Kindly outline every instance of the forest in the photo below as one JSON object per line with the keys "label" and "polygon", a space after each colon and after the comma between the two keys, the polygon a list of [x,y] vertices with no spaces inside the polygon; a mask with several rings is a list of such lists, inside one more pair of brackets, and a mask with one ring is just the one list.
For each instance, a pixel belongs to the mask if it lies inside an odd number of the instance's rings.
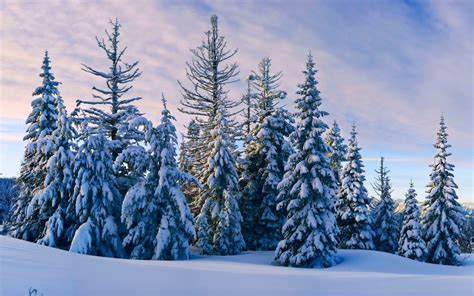
{"label": "forest", "polygon": [[[68,112],[60,92],[60,82],[53,73],[50,54],[45,51],[40,76],[42,83],[32,92],[31,111],[26,120],[25,151],[11,203],[12,207],[3,229],[9,236],[72,252],[108,257],[150,260],[188,260],[193,246],[205,255],[236,255],[247,250],[274,251],[274,260],[281,266],[326,268],[338,264],[338,249],[378,250],[423,262],[447,265],[461,265],[461,249],[468,250],[473,227],[458,199],[449,149],[447,126],[442,114],[434,141],[434,155],[426,193],[420,207],[413,183],[408,183],[402,212],[397,214],[389,171],[382,156],[374,185],[376,197],[370,197],[367,191],[362,152],[355,122],[347,140],[343,138],[337,122],[326,123],[323,100],[318,85],[315,59],[309,50],[306,60],[301,60],[301,75],[295,102],[296,112],[291,112],[280,103],[288,96],[280,87],[282,73],[273,70],[271,57],[265,57],[246,79],[247,87],[240,99],[229,96],[229,85],[239,79],[238,50],[229,48],[219,29],[217,16],[213,15],[202,43],[192,50],[185,69],[187,81],[178,81],[181,91],[179,111],[190,117],[186,135],[179,141],[175,125],[176,120],[167,107],[167,99],[162,94],[161,119],[155,124],[136,105],[137,101],[147,99],[128,95],[134,83],[142,75],[138,61],[129,62],[123,40],[118,19],[112,20],[104,38],[97,37],[98,52],[108,63],[108,69],[99,69],[83,64],[82,70],[104,82],[92,87],[92,98],[77,100],[75,108]],[[0,219],[5,216],[9,206],[0,205]]]}

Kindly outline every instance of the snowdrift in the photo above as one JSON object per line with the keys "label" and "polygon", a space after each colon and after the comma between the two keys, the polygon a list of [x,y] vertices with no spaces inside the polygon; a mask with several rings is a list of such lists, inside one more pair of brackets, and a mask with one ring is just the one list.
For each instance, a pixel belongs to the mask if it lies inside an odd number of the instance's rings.
{"label": "snowdrift", "polygon": [[339,254],[342,260],[341,264],[328,269],[300,269],[275,266],[273,262],[273,252],[248,252],[235,256],[194,256],[190,261],[142,261],[105,258],[83,255],[50,248],[0,235],[0,295],[27,295],[30,287],[38,289],[44,296],[91,295],[223,295],[350,295],[474,295],[474,258],[466,256],[465,266],[459,267],[443,266],[421,263],[390,254],[372,251],[341,250]]}

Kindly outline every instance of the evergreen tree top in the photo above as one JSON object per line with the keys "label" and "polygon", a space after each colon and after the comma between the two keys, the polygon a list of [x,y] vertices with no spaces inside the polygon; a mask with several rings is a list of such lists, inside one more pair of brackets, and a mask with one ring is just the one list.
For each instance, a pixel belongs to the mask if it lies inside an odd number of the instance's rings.
{"label": "evergreen tree top", "polygon": [[437,140],[435,144],[434,143],[434,147],[440,150],[444,154],[437,154],[440,156],[449,156],[452,154],[450,153],[446,153],[447,148],[451,147],[452,146],[448,144],[447,138],[448,134],[447,132],[447,128],[445,124],[444,115],[441,115],[440,122],[439,126],[440,125],[439,129],[437,133]]}
{"label": "evergreen tree top", "polygon": [[338,147],[340,152],[346,151],[347,149],[347,145],[345,145],[344,140],[341,135],[340,133],[341,131],[338,124],[336,120],[334,120],[332,125],[329,130],[326,136],[326,141],[334,148]]}
{"label": "evergreen tree top", "polygon": [[58,95],[59,93],[57,86],[61,83],[56,81],[54,75],[51,71],[50,60],[49,55],[47,49],[45,52],[41,69],[44,71],[38,75],[43,78],[42,85],[42,86],[36,88],[32,95],[34,96],[39,95]]}
{"label": "evergreen tree top", "polygon": [[384,157],[381,157],[381,160],[379,169],[375,169],[376,174],[377,174],[376,178],[376,182],[372,186],[374,190],[377,194],[380,200],[381,200],[391,196],[390,195],[392,191],[390,181],[388,174],[391,170],[388,170],[384,164]]}
{"label": "evergreen tree top", "polygon": [[253,86],[258,92],[256,95],[259,108],[266,112],[272,112],[276,105],[275,99],[284,99],[286,96],[286,92],[277,90],[280,86],[279,82],[282,77],[282,72],[278,72],[275,74],[270,74],[271,64],[271,59],[268,57],[264,57],[258,66],[258,72],[252,71],[252,79],[248,79]]}
{"label": "evergreen tree top", "polygon": [[416,198],[417,194],[415,190],[413,181],[411,180],[410,179],[409,188],[406,195],[406,204],[410,203],[410,204],[414,203],[416,206],[417,201]]}
{"label": "evergreen tree top", "polygon": [[111,64],[109,68],[109,72],[102,72],[84,64],[82,70],[86,72],[103,78],[107,80],[107,89],[95,87],[91,88],[98,93],[93,95],[94,99],[99,99],[101,102],[77,100],[79,106],[82,103],[95,105],[98,104],[107,104],[112,105],[112,113],[116,113],[119,110],[123,110],[130,107],[129,103],[142,99],[139,97],[118,101],[122,96],[129,91],[132,87],[129,83],[133,82],[136,78],[140,77],[142,73],[138,67],[138,61],[131,63],[124,62],[122,58],[126,51],[127,47],[120,49],[119,44],[120,31],[121,25],[116,17],[115,21],[110,20],[109,22],[112,27],[112,32],[105,30],[106,37],[107,41],[103,38],[96,37],[97,44],[105,53]]}
{"label": "evergreen tree top", "polygon": [[[315,64],[313,61],[313,57],[310,52],[306,64],[306,70],[302,72],[305,76],[305,82],[298,85],[299,89],[296,93],[301,96],[301,97],[296,100],[296,105],[299,110],[300,114],[298,114],[305,124],[312,124],[316,123],[322,127],[325,131],[328,127],[326,124],[321,121],[315,122],[311,121],[324,116],[330,114],[325,111],[321,111],[319,108],[321,105],[321,97],[319,96],[320,92],[317,87],[318,82],[316,80],[315,76],[317,71],[315,68]],[[308,113],[305,115],[302,113]]]}
{"label": "evergreen tree top", "polygon": [[443,188],[443,196],[450,197],[457,199],[456,193],[454,189],[458,188],[453,179],[453,173],[454,165],[447,162],[447,157],[451,155],[451,153],[447,152],[447,148],[452,147],[448,143],[447,138],[448,134],[443,115],[441,115],[440,124],[437,134],[437,138],[434,147],[438,149],[434,158],[434,163],[429,166],[433,169],[430,175],[431,182],[427,185],[428,189],[427,192],[431,196],[439,194]]}
{"label": "evergreen tree top", "polygon": [[[236,77],[239,73],[238,65],[234,62],[229,64],[228,61],[237,53],[237,49],[233,50],[227,49],[227,43],[224,37],[219,35],[218,28],[217,16],[213,15],[211,18],[211,29],[205,32],[206,38],[197,48],[191,49],[192,57],[192,61],[186,63],[186,75],[192,86],[187,88],[178,80],[183,98],[181,102],[182,107],[177,109],[186,114],[194,115],[199,124],[202,129],[210,129],[214,128],[215,121],[222,105],[227,116],[232,116],[236,113],[231,113],[231,109],[237,107],[241,101],[233,101],[227,98],[228,90],[224,89],[226,85],[237,81]],[[235,126],[234,122],[230,125]]]}
{"label": "evergreen tree top", "polygon": [[357,134],[355,122],[352,126],[352,129],[350,133],[351,137],[349,138],[348,153],[347,160],[355,160],[361,163],[358,167],[363,172],[362,168],[364,167],[360,160],[361,160],[361,157],[360,152],[361,148],[359,146],[358,148]]}

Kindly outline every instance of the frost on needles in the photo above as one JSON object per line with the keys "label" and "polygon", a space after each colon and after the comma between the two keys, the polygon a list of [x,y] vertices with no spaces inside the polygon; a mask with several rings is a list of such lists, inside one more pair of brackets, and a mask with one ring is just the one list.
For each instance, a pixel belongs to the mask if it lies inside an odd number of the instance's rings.
{"label": "frost on needles", "polygon": [[283,179],[278,186],[280,190],[278,197],[278,208],[287,213],[287,219],[283,227],[283,239],[279,243],[276,250],[276,259],[281,265],[300,267],[328,267],[335,264],[335,260],[338,230],[335,217],[334,201],[336,182],[327,153],[331,150],[322,138],[327,126],[321,118],[329,113],[320,110],[321,100],[316,85],[314,63],[310,54],[304,72],[305,80],[300,86],[297,93],[300,97],[296,100],[297,115],[297,127],[290,137],[295,150],[291,155],[285,168],[286,172]]}

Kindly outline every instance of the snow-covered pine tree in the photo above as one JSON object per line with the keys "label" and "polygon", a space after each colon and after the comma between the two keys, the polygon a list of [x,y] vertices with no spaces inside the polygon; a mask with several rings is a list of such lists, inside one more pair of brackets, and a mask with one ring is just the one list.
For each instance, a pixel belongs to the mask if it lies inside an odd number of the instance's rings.
{"label": "snow-covered pine tree", "polygon": [[283,240],[279,242],[276,251],[276,259],[281,265],[300,267],[328,267],[335,264],[335,260],[338,230],[336,222],[334,205],[336,185],[334,177],[327,154],[330,150],[323,138],[323,134],[328,127],[321,119],[329,113],[320,110],[321,101],[315,77],[316,72],[312,58],[310,53],[306,66],[304,83],[300,84],[297,94],[301,97],[296,100],[298,114],[297,129],[291,134],[291,139],[296,151],[289,158],[284,178],[278,186],[280,192],[278,196],[278,208],[285,211],[288,218],[283,227]]}
{"label": "snow-covered pine tree", "polygon": [[203,187],[200,198],[202,202],[202,206],[199,214],[196,218],[197,244],[204,254],[234,255],[240,253],[245,247],[245,243],[241,231],[242,218],[237,201],[240,196],[238,185],[238,179],[234,157],[230,149],[228,130],[228,124],[224,110],[220,110],[215,129],[210,133],[212,137],[209,147],[211,152],[208,161],[204,174],[204,180]]}
{"label": "snow-covered pine tree", "polygon": [[19,177],[17,181],[19,188],[19,194],[16,199],[7,226],[9,234],[14,237],[36,242],[40,229],[39,225],[36,220],[27,219],[27,208],[34,195],[44,188],[44,182],[46,178],[48,169],[47,163],[53,152],[49,149],[44,149],[44,145],[49,141],[44,140],[51,135],[57,126],[58,115],[57,100],[59,93],[58,88],[59,82],[55,81],[55,77],[51,71],[50,59],[46,50],[43,60],[42,72],[39,76],[43,79],[42,84],[33,92],[33,96],[38,96],[31,102],[32,110],[26,121],[27,126],[26,135],[23,140],[27,142],[25,149]]}
{"label": "snow-covered pine tree", "polygon": [[416,197],[417,195],[414,188],[413,182],[410,182],[410,186],[406,195],[405,202],[405,207],[403,215],[403,221],[398,244],[398,249],[397,254],[405,257],[419,261],[424,261],[426,250],[426,246],[421,236],[420,213],[417,203]]}
{"label": "snow-covered pine tree", "polygon": [[260,62],[258,72],[253,73],[254,78],[252,84],[256,90],[257,120],[245,145],[244,163],[247,163],[242,173],[241,184],[245,184],[242,190],[243,195],[240,206],[244,221],[242,229],[248,250],[274,250],[281,239],[281,229],[283,225],[285,214],[277,210],[276,203],[278,192],[278,183],[283,179],[285,164],[291,152],[290,146],[286,138],[293,130],[289,117],[282,109],[277,107],[278,101],[286,97],[286,92],[279,90],[279,82],[282,73],[270,74],[271,60],[267,57]]}
{"label": "snow-covered pine tree", "polygon": [[58,118],[57,127],[52,134],[44,139],[49,142],[41,148],[44,154],[52,154],[48,162],[48,171],[44,184],[45,188],[39,191],[33,198],[28,207],[28,219],[34,221],[39,225],[38,230],[39,235],[36,241],[41,244],[64,249],[69,247],[70,241],[65,232],[69,228],[66,216],[66,210],[71,200],[74,184],[73,168],[75,155],[74,150],[74,145],[75,132],[68,117],[62,98],[58,95],[56,99],[58,111]]}
{"label": "snow-covered pine tree", "polygon": [[384,159],[382,156],[379,170],[375,170],[376,174],[377,174],[376,181],[373,187],[379,199],[374,209],[372,214],[374,225],[378,225],[375,229],[374,243],[377,250],[390,253],[395,253],[397,249],[397,244],[400,232],[398,221],[395,212],[395,205],[391,195],[392,190],[391,188],[390,179],[388,175],[389,171],[384,165]]}
{"label": "snow-covered pine tree", "polygon": [[361,154],[356,137],[356,127],[353,125],[346,158],[347,162],[342,171],[342,182],[339,188],[338,196],[336,205],[337,213],[336,217],[340,231],[340,247],[351,249],[364,249],[373,250],[375,247],[373,242],[374,232],[372,228],[372,219],[368,208],[371,201],[364,185],[365,178]]}
{"label": "snow-covered pine tree", "polygon": [[[133,86],[129,85],[142,75],[138,67],[138,62],[129,63],[123,62],[123,55],[125,54],[127,47],[120,48],[119,41],[121,24],[116,20],[110,22],[112,28],[112,32],[105,31],[108,40],[96,38],[99,48],[103,50],[110,64],[109,68],[105,71],[96,70],[84,64],[82,70],[93,75],[105,80],[106,88],[95,87],[91,88],[96,92],[91,100],[77,100],[78,109],[73,114],[81,113],[83,117],[78,120],[86,121],[89,126],[89,133],[94,134],[100,133],[104,135],[107,141],[111,141],[110,147],[113,161],[126,149],[132,149],[135,147],[140,150],[139,145],[143,140],[143,135],[139,130],[131,128],[130,122],[141,115],[134,103],[142,98],[138,97],[124,98]],[[125,160],[121,159],[122,166],[116,168],[114,175],[117,177],[117,184],[122,195],[134,184],[139,176],[136,176],[131,168],[136,166],[134,156]]]}
{"label": "snow-covered pine tree", "polygon": [[[216,127],[216,123],[218,120],[219,114],[222,110],[227,119],[226,131],[229,136],[229,147],[234,148],[234,139],[240,133],[239,129],[240,125],[231,118],[235,115],[231,110],[239,105],[241,101],[233,101],[226,96],[228,95],[227,85],[236,81],[236,77],[239,73],[237,63],[228,64],[228,61],[234,57],[238,50],[228,50],[226,40],[219,34],[218,27],[218,19],[216,15],[211,16],[211,30],[206,32],[206,38],[199,47],[191,50],[193,57],[191,62],[187,64],[186,75],[192,86],[187,88],[180,82],[183,98],[179,110],[184,113],[196,116],[196,123],[200,131],[199,149],[203,154],[199,161],[195,163],[198,172],[201,172],[197,176],[203,185],[207,177],[202,173],[208,170],[206,163],[210,155],[209,145],[214,142],[211,133]],[[198,212],[203,204],[199,202],[196,204]]]}
{"label": "snow-covered pine tree", "polygon": [[159,228],[156,238],[156,247],[153,259],[166,260],[189,259],[190,253],[189,242],[195,239],[195,229],[193,223],[193,217],[187,203],[184,195],[180,188],[178,181],[183,180],[196,183],[196,180],[190,175],[182,172],[178,170],[176,160],[176,151],[177,141],[176,130],[172,122],[175,118],[170,113],[166,106],[166,101],[163,96],[163,107],[161,123],[157,128],[157,132],[160,137],[160,152],[157,161],[161,166],[158,173],[159,181],[155,190],[155,194],[161,213]]}
{"label": "snow-covered pine tree", "polygon": [[72,202],[68,207],[73,207],[75,223],[68,230],[68,234],[74,234],[70,248],[74,252],[109,257],[124,257],[125,253],[122,246],[122,241],[119,236],[118,224],[120,215],[121,195],[118,189],[114,175],[111,151],[109,146],[111,142],[106,139],[104,133],[93,131],[91,134],[85,126],[82,135],[81,143],[74,161],[74,168],[75,182]]}
{"label": "snow-covered pine tree", "polygon": [[132,259],[147,259],[168,260],[189,259],[190,251],[189,244],[195,237],[195,232],[192,216],[184,195],[179,186],[179,181],[197,182],[194,177],[177,169],[177,164],[175,159],[177,141],[176,130],[172,122],[174,118],[166,107],[166,102],[163,97],[164,108],[162,112],[161,124],[155,129],[145,118],[138,118],[133,124],[145,126],[145,136],[149,149],[147,154],[148,160],[147,174],[135,185],[129,191],[125,197],[122,209],[122,218],[127,228],[127,234],[124,240],[124,246],[130,253]]}
{"label": "snow-covered pine tree", "polygon": [[438,150],[434,158],[434,163],[429,166],[433,169],[430,175],[430,181],[427,187],[428,196],[423,205],[422,230],[423,238],[427,245],[427,262],[439,264],[452,265],[456,265],[460,264],[458,241],[461,235],[460,230],[465,221],[464,210],[457,200],[458,198],[455,190],[457,186],[453,179],[454,177],[453,173],[454,165],[447,162],[447,157],[452,154],[446,151],[451,145],[448,144],[447,135],[447,128],[444,121],[444,117],[441,115],[440,126],[437,136],[437,140],[434,147]]}
{"label": "snow-covered pine tree", "polygon": [[[193,176],[197,176],[201,174],[198,163],[202,163],[203,152],[201,151],[200,138],[200,131],[196,120],[192,119],[187,126],[187,134],[182,136],[182,142],[178,160],[179,166],[179,170],[185,173],[187,173]],[[198,216],[199,212],[198,198],[199,196],[199,187],[193,182],[188,182],[184,181],[181,185],[182,190],[186,197],[188,203],[194,216]]]}
{"label": "snow-covered pine tree", "polygon": [[336,121],[334,120],[333,124],[328,131],[325,138],[326,143],[332,148],[332,151],[329,153],[331,161],[331,166],[333,170],[336,180],[337,185],[340,186],[341,184],[341,180],[342,162],[345,161],[345,156],[347,153],[347,147],[344,143],[344,139],[342,137],[340,133],[340,129]]}

